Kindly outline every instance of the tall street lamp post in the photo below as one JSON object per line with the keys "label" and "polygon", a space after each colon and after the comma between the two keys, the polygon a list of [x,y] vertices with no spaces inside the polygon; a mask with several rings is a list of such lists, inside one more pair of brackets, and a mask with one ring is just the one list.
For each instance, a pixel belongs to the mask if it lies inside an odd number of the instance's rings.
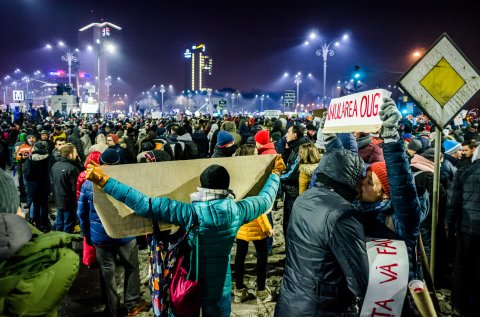
{"label": "tall street lamp post", "polygon": [[299,86],[302,82],[301,78],[301,74],[300,72],[295,75],[294,83],[296,84],[296,93],[297,101],[297,105],[298,107],[300,103],[299,98]]}
{"label": "tall street lamp post", "polygon": [[78,59],[74,54],[73,52],[69,51],[68,51],[61,57],[62,61],[63,61],[67,62],[68,68],[68,75],[69,85],[71,88],[71,76],[72,76],[71,72],[72,62],[77,62],[78,60]]}
{"label": "tall street lamp post", "polygon": [[[344,40],[348,39],[348,35],[343,35],[342,37],[338,37],[334,39],[330,42],[320,41],[321,47],[321,49],[317,50],[316,53],[317,56],[321,56],[323,60],[323,98],[325,101],[326,95],[326,80],[327,60],[328,56],[332,56],[336,53],[331,49],[332,45],[338,46],[339,44],[339,40],[343,39]],[[313,32],[310,36],[311,38],[315,38],[316,36]]]}
{"label": "tall street lamp post", "polygon": [[163,114],[164,95],[165,91],[166,91],[164,85],[162,84],[160,85],[161,101],[161,111]]}

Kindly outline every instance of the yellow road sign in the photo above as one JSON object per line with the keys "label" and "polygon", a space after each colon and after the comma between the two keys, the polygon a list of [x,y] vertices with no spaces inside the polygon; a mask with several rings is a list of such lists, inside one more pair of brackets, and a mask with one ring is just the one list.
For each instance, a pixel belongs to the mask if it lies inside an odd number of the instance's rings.
{"label": "yellow road sign", "polygon": [[433,45],[419,61],[415,64],[399,79],[398,83],[405,93],[409,95],[424,112],[436,125],[442,128],[460,112],[462,108],[480,89],[480,76],[478,72],[472,64],[464,55],[448,36],[445,32]]}

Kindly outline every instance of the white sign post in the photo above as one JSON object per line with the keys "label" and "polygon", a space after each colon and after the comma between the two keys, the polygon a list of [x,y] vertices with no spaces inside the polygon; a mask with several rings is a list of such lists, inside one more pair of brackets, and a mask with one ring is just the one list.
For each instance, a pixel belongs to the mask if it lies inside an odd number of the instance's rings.
{"label": "white sign post", "polygon": [[332,99],[328,108],[326,121],[322,133],[329,133],[352,132],[377,132],[380,128],[382,123],[379,116],[380,106],[382,105],[384,97],[389,97],[392,93],[383,89],[374,89],[353,94],[338,98]]}
{"label": "white sign post", "polygon": [[24,91],[20,90],[14,90],[13,93],[13,101],[23,101],[25,100]]}
{"label": "white sign post", "polygon": [[436,245],[436,227],[438,216],[440,170],[440,161],[441,137],[441,131],[461,110],[465,105],[480,89],[480,75],[473,65],[446,34],[443,34],[417,63],[412,66],[398,81],[399,86],[409,95],[431,120],[436,125],[435,134],[435,144],[433,188],[432,215],[432,221],[431,242],[430,271],[432,280],[434,281]]}

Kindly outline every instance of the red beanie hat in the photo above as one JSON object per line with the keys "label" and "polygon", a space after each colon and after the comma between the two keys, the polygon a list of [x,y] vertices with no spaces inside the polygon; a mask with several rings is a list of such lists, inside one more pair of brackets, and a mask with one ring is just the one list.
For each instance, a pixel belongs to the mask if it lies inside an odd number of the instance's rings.
{"label": "red beanie hat", "polygon": [[269,131],[267,130],[260,130],[255,134],[254,139],[256,142],[262,145],[264,145],[270,142],[270,138]]}
{"label": "red beanie hat", "polygon": [[390,197],[390,190],[385,162],[376,162],[372,164],[371,164],[369,168],[379,179],[382,187],[387,196]]}
{"label": "red beanie hat", "polygon": [[117,144],[119,143],[119,137],[115,134],[108,134],[108,137],[111,137],[114,143]]}

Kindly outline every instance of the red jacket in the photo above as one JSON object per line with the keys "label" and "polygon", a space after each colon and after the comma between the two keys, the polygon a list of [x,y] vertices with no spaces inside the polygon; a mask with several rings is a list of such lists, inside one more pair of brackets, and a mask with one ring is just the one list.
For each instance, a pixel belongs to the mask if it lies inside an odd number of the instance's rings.
{"label": "red jacket", "polygon": [[[81,188],[83,184],[86,180],[86,171],[82,171],[78,176],[77,178],[76,189],[76,195],[77,201],[78,201],[80,194]],[[93,161],[99,165],[100,165],[100,162],[101,152],[95,151],[90,153],[87,157],[85,161],[85,169],[87,168],[88,164],[92,161]]]}
{"label": "red jacket", "polygon": [[266,144],[257,150],[259,155],[268,154],[277,154],[277,152],[275,149],[274,144],[275,143],[271,142]]}

